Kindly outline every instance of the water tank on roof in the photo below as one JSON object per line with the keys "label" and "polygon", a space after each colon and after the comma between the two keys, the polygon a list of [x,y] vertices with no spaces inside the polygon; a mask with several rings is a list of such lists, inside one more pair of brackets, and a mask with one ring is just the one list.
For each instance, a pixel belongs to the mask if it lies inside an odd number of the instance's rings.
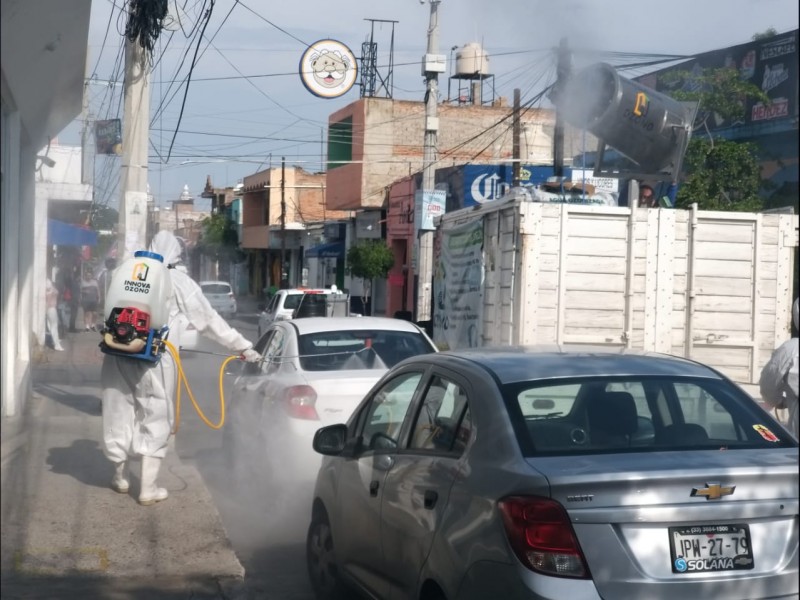
{"label": "water tank on roof", "polygon": [[455,78],[468,79],[474,78],[478,79],[489,75],[489,59],[488,55],[482,48],[480,44],[474,42],[465,45],[456,52],[456,57]]}

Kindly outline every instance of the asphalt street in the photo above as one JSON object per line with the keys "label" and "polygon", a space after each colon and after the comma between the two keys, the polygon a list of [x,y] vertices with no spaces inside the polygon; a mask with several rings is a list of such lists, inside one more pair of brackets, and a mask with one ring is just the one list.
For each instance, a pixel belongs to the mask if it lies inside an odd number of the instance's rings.
{"label": "asphalt street", "polygon": [[[138,463],[132,466],[130,494],[115,494],[108,486],[113,468],[101,452],[100,366],[103,360],[94,332],[78,332],[64,336],[65,353],[46,349],[38,356],[33,372],[34,395],[22,415],[2,420],[2,542],[0,556],[2,597],[21,599],[100,598],[116,600],[313,600],[305,567],[304,542],[310,511],[309,497],[290,496],[291,505],[277,506],[268,485],[255,486],[232,480],[222,445],[224,430],[212,430],[201,421],[184,390],[181,401],[181,424],[165,460],[159,482],[170,491],[169,500],[143,509],[134,499],[138,489]],[[184,367],[198,404],[212,424],[219,421],[219,371],[225,357],[184,352]],[[241,313],[230,323],[255,342],[256,328],[256,305],[242,302]],[[228,354],[209,342],[201,342],[201,349]],[[223,379],[228,390],[234,378],[227,374]]]}
{"label": "asphalt street", "polygon": [[[223,430],[210,429],[201,419],[184,389],[181,396],[180,426],[175,438],[175,449],[182,461],[193,465],[199,471],[216,506],[233,549],[245,569],[245,585],[251,597],[281,600],[313,600],[314,596],[307,578],[305,558],[305,539],[310,513],[310,498],[307,490],[289,494],[292,503],[277,505],[268,485],[257,485],[235,480],[223,449]],[[219,422],[219,376],[224,357],[183,351],[183,368],[196,400],[209,421],[215,424]],[[257,322],[254,312],[243,310],[229,322],[246,337],[255,342]],[[233,373],[224,375],[225,402],[229,406],[237,400],[232,391]],[[201,340],[198,349],[204,351],[225,354],[225,349],[207,340]]]}

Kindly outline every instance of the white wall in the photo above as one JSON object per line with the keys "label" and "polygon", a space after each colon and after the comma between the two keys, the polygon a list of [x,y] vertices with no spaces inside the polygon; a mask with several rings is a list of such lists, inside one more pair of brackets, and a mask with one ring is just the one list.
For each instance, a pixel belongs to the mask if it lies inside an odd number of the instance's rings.
{"label": "white wall", "polygon": [[0,417],[18,416],[31,394],[30,380],[32,324],[35,319],[34,281],[41,278],[34,265],[41,265],[41,255],[35,259],[37,244],[42,235],[35,191],[36,155],[80,113],[91,6],[91,0],[28,0],[22,1],[2,0],[0,24],[0,99],[2,103],[2,191],[0,197],[0,324],[3,334],[0,338]]}

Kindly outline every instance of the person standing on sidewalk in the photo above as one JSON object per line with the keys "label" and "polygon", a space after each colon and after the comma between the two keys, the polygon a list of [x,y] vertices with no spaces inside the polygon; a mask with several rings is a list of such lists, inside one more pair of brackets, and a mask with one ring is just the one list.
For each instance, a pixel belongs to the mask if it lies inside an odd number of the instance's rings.
{"label": "person standing on sidewalk", "polygon": [[[176,368],[172,356],[166,353],[158,363],[111,354],[104,355],[101,374],[104,453],[115,465],[115,473],[111,482],[112,489],[120,493],[128,492],[127,466],[130,456],[142,456],[141,486],[138,500],[141,505],[150,505],[168,498],[167,490],[157,486],[156,481],[162,460],[165,456],[174,421],[173,399],[176,392]],[[212,308],[198,284],[186,273],[176,268],[181,256],[181,246],[174,234],[161,230],[151,241],[150,251],[161,255],[169,270],[173,292],[170,298],[169,319],[170,328],[181,319],[188,320],[200,333],[222,345],[248,362],[258,362],[261,358],[260,354],[252,349],[252,343],[233,328]]]}
{"label": "person standing on sidewalk", "polygon": [[[773,408],[782,409],[788,409],[789,414],[788,427],[796,438],[800,433],[798,413],[798,396],[800,392],[800,341],[796,335],[775,350],[761,372],[759,384],[762,398],[766,404]],[[800,327],[800,311],[797,298],[793,305],[792,312],[795,334]]]}
{"label": "person standing on sidewalk", "polygon": [[62,292],[63,296],[66,301],[69,308],[69,316],[68,331],[72,333],[77,332],[76,325],[77,314],[79,305],[80,296],[80,280],[79,267],[75,265],[69,265],[65,270],[64,286]]}
{"label": "person standing on sidewalk", "polygon": [[[103,309],[109,286],[113,272],[116,267],[116,259],[112,257],[108,257],[105,261],[103,270],[98,274],[97,279],[101,294],[100,303],[100,308]],[[108,315],[102,315],[104,319]]]}
{"label": "person standing on sidewalk", "polygon": [[90,268],[87,267],[84,272],[80,287],[81,297],[81,302],[84,318],[85,331],[96,331],[97,316],[97,312],[101,296],[100,288],[98,282],[93,276]]}
{"label": "person standing on sidewalk", "polygon": [[58,290],[50,278],[46,278],[46,285],[45,295],[46,303],[46,324],[52,340],[54,350],[59,351],[65,351],[60,342],[58,308],[59,294]]}

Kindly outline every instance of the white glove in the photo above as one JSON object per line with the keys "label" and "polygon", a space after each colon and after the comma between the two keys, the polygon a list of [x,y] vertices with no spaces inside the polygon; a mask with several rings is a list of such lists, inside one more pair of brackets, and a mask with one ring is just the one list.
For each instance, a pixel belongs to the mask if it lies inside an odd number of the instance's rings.
{"label": "white glove", "polygon": [[256,363],[262,361],[262,356],[256,351],[252,348],[248,348],[241,353],[241,359],[249,363]]}

